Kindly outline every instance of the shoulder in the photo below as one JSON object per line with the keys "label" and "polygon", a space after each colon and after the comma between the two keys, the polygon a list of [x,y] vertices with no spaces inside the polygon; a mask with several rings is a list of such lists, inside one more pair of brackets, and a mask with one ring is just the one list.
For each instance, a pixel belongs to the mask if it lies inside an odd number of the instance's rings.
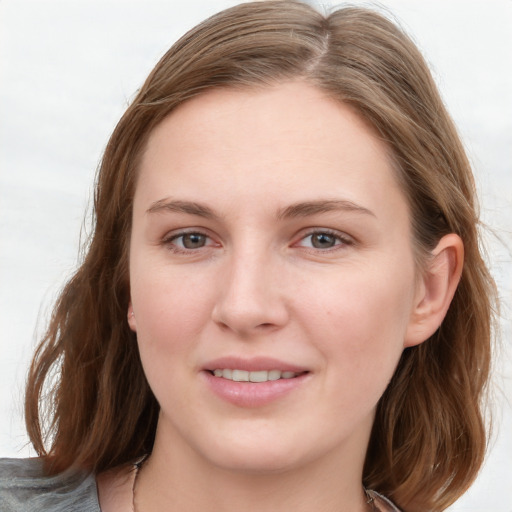
{"label": "shoulder", "polygon": [[81,471],[71,470],[52,476],[44,475],[42,459],[36,458],[30,459],[0,459],[0,511],[5,512],[34,512],[43,510],[50,512],[100,512],[97,495],[96,483],[94,476]]}

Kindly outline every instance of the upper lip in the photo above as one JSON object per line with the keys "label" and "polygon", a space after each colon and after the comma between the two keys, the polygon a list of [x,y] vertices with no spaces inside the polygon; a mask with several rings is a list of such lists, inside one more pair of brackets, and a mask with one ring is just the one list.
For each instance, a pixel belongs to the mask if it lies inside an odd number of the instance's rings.
{"label": "upper lip", "polygon": [[287,371],[296,373],[300,373],[308,371],[307,368],[270,357],[256,357],[248,358],[233,356],[228,356],[215,359],[206,363],[203,368],[203,370],[212,371],[216,369],[236,369],[248,371],[255,371],[274,370]]}

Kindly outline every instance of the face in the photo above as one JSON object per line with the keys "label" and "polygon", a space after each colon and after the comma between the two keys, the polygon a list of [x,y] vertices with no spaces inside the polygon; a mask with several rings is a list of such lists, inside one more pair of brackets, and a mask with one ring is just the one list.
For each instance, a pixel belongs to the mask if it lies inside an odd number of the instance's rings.
{"label": "face", "polygon": [[350,108],[326,97],[320,90],[303,83],[289,83],[261,90],[213,90],[180,106],[151,135],[142,161],[135,195],[130,253],[130,325],[136,332],[145,373],[161,408],[157,440],[187,452],[206,464],[246,471],[277,471],[340,456],[338,460],[363,460],[377,402],[387,386],[403,350],[410,342],[408,334],[417,293],[408,204],[398,185],[385,146]]}

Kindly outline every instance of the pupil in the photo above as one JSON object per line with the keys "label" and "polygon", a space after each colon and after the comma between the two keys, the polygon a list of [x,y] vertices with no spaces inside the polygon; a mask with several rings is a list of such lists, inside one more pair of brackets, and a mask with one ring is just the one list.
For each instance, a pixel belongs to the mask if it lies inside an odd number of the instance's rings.
{"label": "pupil", "polygon": [[205,240],[205,236],[197,233],[190,233],[192,234],[188,234],[183,237],[183,244],[185,248],[190,249],[199,248],[204,246]]}
{"label": "pupil", "polygon": [[312,237],[312,243],[315,248],[329,248],[334,246],[335,244],[335,237],[331,235],[325,233],[321,233],[319,234],[314,234]]}

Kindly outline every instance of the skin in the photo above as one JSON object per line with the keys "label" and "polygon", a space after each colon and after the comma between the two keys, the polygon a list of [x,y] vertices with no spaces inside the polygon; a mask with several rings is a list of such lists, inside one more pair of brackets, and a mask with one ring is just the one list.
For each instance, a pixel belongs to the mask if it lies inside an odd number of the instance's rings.
{"label": "skin", "polygon": [[[127,320],[137,335],[143,367],[161,408],[154,450],[137,479],[137,502],[139,510],[241,510],[350,511],[367,510],[361,485],[363,462],[377,403],[392,376],[404,348],[423,342],[437,329],[446,312],[461,273],[463,248],[457,235],[445,236],[433,252],[430,267],[420,272],[415,265],[407,200],[398,184],[386,147],[354,111],[304,82],[293,82],[258,90],[215,89],[182,105],[153,131],[143,157],[134,202],[130,257],[131,302]],[[246,359],[263,355],[305,368],[308,374],[293,391],[261,407],[240,407],[216,396],[206,383],[204,369],[208,362],[227,355]],[[122,510],[119,504],[131,496],[131,480],[125,469],[99,478],[100,501],[104,511]]]}

